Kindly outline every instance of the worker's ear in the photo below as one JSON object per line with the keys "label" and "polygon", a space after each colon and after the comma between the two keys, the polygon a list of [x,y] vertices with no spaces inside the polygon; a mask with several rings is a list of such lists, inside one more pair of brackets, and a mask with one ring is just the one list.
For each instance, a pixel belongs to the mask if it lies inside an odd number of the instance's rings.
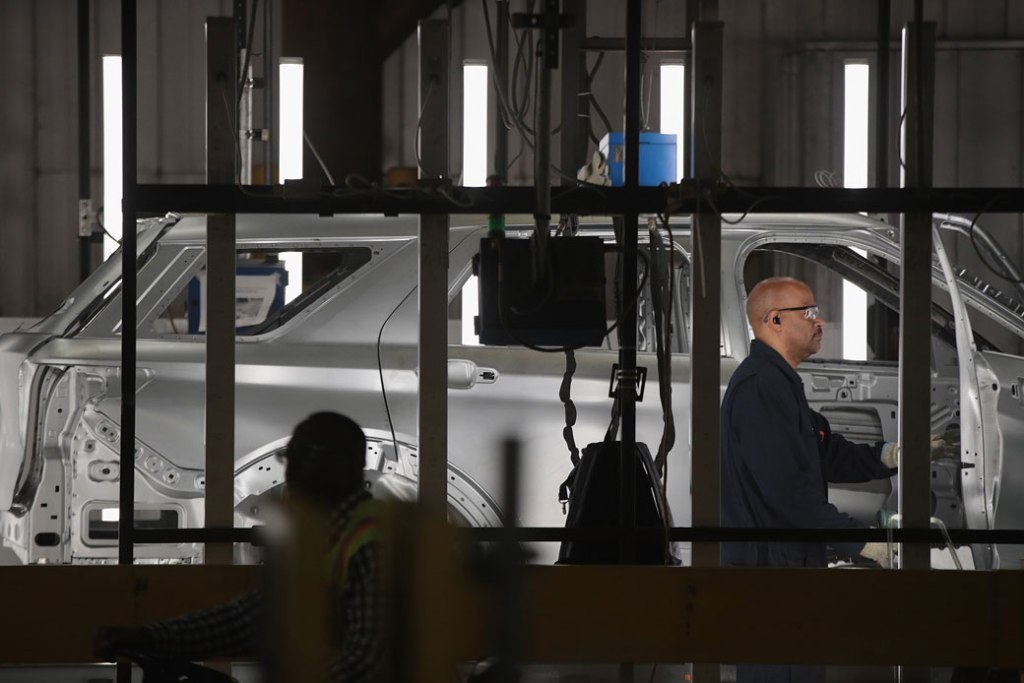
{"label": "worker's ear", "polygon": [[772,323],[776,325],[780,325],[781,324],[781,320],[780,316],[776,314],[772,318]]}

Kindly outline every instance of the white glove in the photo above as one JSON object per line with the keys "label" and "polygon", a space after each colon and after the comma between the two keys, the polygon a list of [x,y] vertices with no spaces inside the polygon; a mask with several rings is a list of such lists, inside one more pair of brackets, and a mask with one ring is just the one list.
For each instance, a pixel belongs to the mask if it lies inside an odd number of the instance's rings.
{"label": "white glove", "polygon": [[891,567],[887,543],[875,542],[867,542],[859,554],[863,557],[875,561],[883,568],[887,569]]}
{"label": "white glove", "polygon": [[595,151],[590,162],[586,165],[580,168],[577,174],[578,180],[590,184],[606,186],[611,186],[611,181],[609,175],[610,170],[607,161],[600,151]]}
{"label": "white glove", "polygon": [[[945,434],[932,434],[930,437],[930,459],[932,461],[944,458],[954,458],[958,457],[959,445],[948,444],[945,438]],[[900,460],[901,450],[899,444],[895,442],[885,442],[881,451],[881,461],[886,467],[893,468],[898,468]]]}
{"label": "white glove", "polygon": [[881,460],[883,465],[891,469],[899,467],[900,449],[899,444],[895,442],[885,442],[881,451]]}

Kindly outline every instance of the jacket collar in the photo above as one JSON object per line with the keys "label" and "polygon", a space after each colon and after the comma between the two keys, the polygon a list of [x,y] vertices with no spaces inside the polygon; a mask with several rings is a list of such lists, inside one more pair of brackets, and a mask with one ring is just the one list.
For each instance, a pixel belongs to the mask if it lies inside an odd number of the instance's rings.
{"label": "jacket collar", "polygon": [[802,379],[783,357],[774,349],[759,340],[755,339],[751,341],[750,356],[762,359],[778,367],[789,380],[795,384],[802,386]]}

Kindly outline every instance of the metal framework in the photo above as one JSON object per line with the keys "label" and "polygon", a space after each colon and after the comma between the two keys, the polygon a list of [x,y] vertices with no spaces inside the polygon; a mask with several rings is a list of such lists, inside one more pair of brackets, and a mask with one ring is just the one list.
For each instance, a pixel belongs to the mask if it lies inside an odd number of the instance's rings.
{"label": "metal framework", "polygon": [[[527,605],[563,604],[555,613],[542,607],[528,622],[527,656],[550,659],[657,661],[744,659],[835,662],[850,654],[834,649],[856,637],[858,662],[973,663],[1024,666],[1020,648],[1023,591],[1018,573],[858,572],[581,567],[527,570]],[[441,193],[424,188],[380,194],[333,187],[298,198],[265,186],[241,187],[223,181],[205,186],[141,184],[137,182],[137,79],[136,2],[125,0],[120,4],[123,65],[123,300],[121,454],[122,472],[134,472],[136,335],[136,217],[147,212],[183,211],[215,213],[414,213],[427,214],[531,212],[535,207],[533,187],[457,189],[468,206],[456,206]],[[636,226],[638,213],[751,212],[1024,212],[1024,189],[907,187],[862,190],[724,186],[710,175],[667,188],[637,188],[639,113],[640,0],[628,0],[626,11],[626,186],[622,188],[551,188],[551,210],[566,213],[622,215],[627,229],[625,266],[635,268]],[[32,604],[5,608],[10,615],[39,616],[38,595],[59,602],[59,586],[74,586],[74,605],[85,599],[108,605],[144,592],[149,571],[197,587],[221,570],[233,578],[251,571],[243,568],[1,568],[10,585],[38,585],[39,590],[19,590],[13,599],[30,598]],[[134,476],[120,477],[119,562],[131,565],[133,544],[158,539],[219,541],[249,537],[251,530],[211,529],[156,533],[134,530]],[[801,616],[801,624],[783,623],[759,632],[749,614],[781,600]],[[869,595],[873,604],[904,605],[890,616],[901,624],[882,639],[864,638],[877,628],[876,615],[860,609]],[[676,529],[672,536],[700,541],[729,538],[727,529]],[[636,439],[628,390],[623,396],[624,447]],[[35,659],[5,640],[0,655],[4,661]],[[830,635],[809,643],[789,637],[798,626],[802,632]],[[622,300],[630,301],[637,282],[627,269]],[[718,329],[718,311],[709,303],[702,324]],[[932,535],[920,528],[896,534],[905,540]],[[628,376],[633,345],[627,334],[623,370]],[[797,609],[798,604],[820,605],[826,600],[835,610]],[[989,628],[947,629],[950,620]],[[48,647],[38,661],[54,661],[60,651]],[[959,596],[956,602],[933,601],[928,594]],[[587,595],[605,595],[604,613]],[[925,232],[926,226],[909,223],[908,233]],[[904,396],[920,390],[920,380],[913,380]],[[607,591],[607,585],[632,586],[631,591]],[[921,295],[912,293],[904,302],[913,305]],[[742,638],[735,638],[738,624],[746,624]],[[45,627],[52,639],[54,623],[48,619]],[[645,610],[635,610],[636,600],[643,600]],[[800,538],[811,539],[815,533],[799,532]],[[973,532],[963,536],[977,539],[985,534]],[[85,608],[80,614],[103,614]],[[179,608],[180,593],[171,591]],[[844,534],[828,530],[830,539]]]}

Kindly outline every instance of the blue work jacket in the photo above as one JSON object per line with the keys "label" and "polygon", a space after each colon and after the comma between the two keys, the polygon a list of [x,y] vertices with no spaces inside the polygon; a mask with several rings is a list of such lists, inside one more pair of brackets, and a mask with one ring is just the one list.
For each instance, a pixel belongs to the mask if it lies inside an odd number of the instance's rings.
{"label": "blue work jacket", "polygon": [[[827,482],[862,482],[891,476],[893,471],[881,463],[881,444],[854,444],[839,434],[833,434],[826,419],[809,407],[801,378],[777,351],[754,339],[749,355],[731,377],[722,405],[722,526],[749,528],[857,528],[865,526],[828,502]],[[825,543],[737,542],[721,544],[723,565],[826,567]],[[841,556],[858,556],[864,543],[829,543]]]}

